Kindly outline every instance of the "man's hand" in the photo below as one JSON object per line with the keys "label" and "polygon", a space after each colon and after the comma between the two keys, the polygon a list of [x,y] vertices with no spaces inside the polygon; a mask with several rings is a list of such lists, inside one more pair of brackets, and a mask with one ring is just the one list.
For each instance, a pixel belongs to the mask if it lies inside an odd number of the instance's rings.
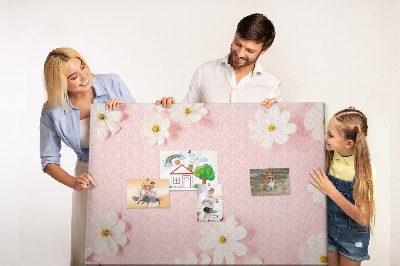
{"label": "man's hand", "polygon": [[162,106],[165,107],[170,107],[172,103],[175,103],[175,99],[172,97],[163,97],[162,100],[158,100],[156,101],[156,105],[160,104],[161,102],[162,104]]}
{"label": "man's hand", "polygon": [[268,99],[263,101],[261,104],[267,106],[265,107],[269,107],[273,104],[271,103],[277,103],[278,101],[274,98],[272,99]]}

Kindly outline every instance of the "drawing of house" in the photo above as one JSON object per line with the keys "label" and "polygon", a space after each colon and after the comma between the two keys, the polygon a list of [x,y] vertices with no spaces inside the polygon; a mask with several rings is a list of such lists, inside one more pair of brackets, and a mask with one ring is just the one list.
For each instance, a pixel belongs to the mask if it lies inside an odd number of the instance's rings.
{"label": "drawing of house", "polygon": [[180,165],[179,167],[174,170],[170,173],[170,186],[173,188],[192,188],[193,184],[193,177],[194,173],[192,171],[193,165],[188,165],[188,168],[183,165]]}

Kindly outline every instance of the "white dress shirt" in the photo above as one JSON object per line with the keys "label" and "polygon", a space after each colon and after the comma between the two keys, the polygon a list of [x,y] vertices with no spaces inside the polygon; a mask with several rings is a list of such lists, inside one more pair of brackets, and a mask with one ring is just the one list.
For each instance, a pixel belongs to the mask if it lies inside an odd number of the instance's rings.
{"label": "white dress shirt", "polygon": [[283,98],[280,89],[280,83],[278,79],[266,72],[258,61],[255,64],[254,70],[237,83],[234,69],[228,62],[229,54],[223,58],[211,61],[203,64],[197,69],[192,78],[188,93],[182,102],[185,103],[229,103],[233,102],[250,103],[260,103],[265,100],[274,98],[279,101]]}

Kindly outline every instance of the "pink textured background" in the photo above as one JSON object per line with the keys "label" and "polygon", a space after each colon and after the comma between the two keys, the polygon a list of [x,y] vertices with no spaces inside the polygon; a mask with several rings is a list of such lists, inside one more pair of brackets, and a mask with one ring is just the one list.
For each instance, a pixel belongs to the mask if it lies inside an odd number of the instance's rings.
{"label": "pink textured background", "polygon": [[[271,151],[261,147],[261,143],[249,139],[254,132],[249,129],[249,121],[255,121],[256,110],[269,110],[259,104],[204,104],[209,113],[191,127],[185,127],[171,119],[170,136],[163,145],[151,145],[140,136],[138,125],[140,121],[156,112],[145,108],[140,104],[125,104],[118,109],[123,112],[123,119],[119,124],[122,128],[116,135],[103,139],[97,138],[95,129],[91,129],[89,171],[96,182],[97,186],[90,189],[88,199],[88,221],[96,213],[116,212],[126,224],[125,234],[128,238],[127,244],[119,249],[115,257],[104,254],[90,256],[91,261],[110,264],[173,264],[177,258],[183,258],[185,253],[193,252],[198,256],[203,253],[213,258],[214,249],[206,251],[199,249],[200,229],[208,223],[196,222],[196,191],[170,191],[170,208],[134,209],[126,209],[126,189],[127,179],[159,178],[159,159],[161,150],[218,150],[218,182],[223,184],[224,202],[224,219],[233,216],[237,222],[237,226],[243,226],[247,231],[247,237],[239,241],[247,246],[248,253],[241,257],[235,255],[235,263],[240,264],[253,259],[260,259],[265,264],[300,264],[298,257],[298,248],[306,246],[309,236],[326,232],[326,209],[320,204],[314,203],[311,192],[306,189],[310,179],[309,173],[313,167],[325,164],[325,148],[323,143],[314,139],[310,131],[304,127],[304,118],[307,112],[316,103],[278,103],[280,111],[288,110],[291,115],[289,122],[296,124],[297,129],[283,145],[273,144]],[[279,196],[251,196],[249,169],[265,169],[267,168],[289,168],[291,194]],[[164,118],[170,117],[168,112],[162,112]]]}

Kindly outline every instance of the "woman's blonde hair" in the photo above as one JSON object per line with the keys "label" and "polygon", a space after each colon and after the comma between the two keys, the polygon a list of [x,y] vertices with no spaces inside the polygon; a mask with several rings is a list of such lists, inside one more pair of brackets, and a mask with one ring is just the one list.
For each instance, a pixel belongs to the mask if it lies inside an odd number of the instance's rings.
{"label": "woman's blonde hair", "polygon": [[68,101],[67,82],[66,72],[67,66],[69,59],[74,58],[79,58],[82,62],[89,70],[89,82],[93,81],[92,80],[92,74],[88,65],[81,55],[78,52],[71,48],[61,48],[57,48],[51,51],[47,57],[44,66],[44,84],[47,94],[47,100],[43,106],[52,109],[58,106],[62,106],[68,113],[71,109],[70,102]]}
{"label": "woman's blonde hair", "polygon": [[[341,133],[343,138],[354,141],[354,159],[355,179],[355,183],[353,192],[353,196],[355,200],[355,204],[361,211],[361,218],[368,217],[368,225],[371,229],[371,224],[375,222],[375,212],[374,191],[372,179],[372,169],[370,161],[370,155],[366,138],[368,130],[367,119],[365,115],[360,111],[351,106],[347,109],[337,112],[333,117],[336,121],[337,130]],[[326,170],[329,171],[334,151],[327,151]]]}

